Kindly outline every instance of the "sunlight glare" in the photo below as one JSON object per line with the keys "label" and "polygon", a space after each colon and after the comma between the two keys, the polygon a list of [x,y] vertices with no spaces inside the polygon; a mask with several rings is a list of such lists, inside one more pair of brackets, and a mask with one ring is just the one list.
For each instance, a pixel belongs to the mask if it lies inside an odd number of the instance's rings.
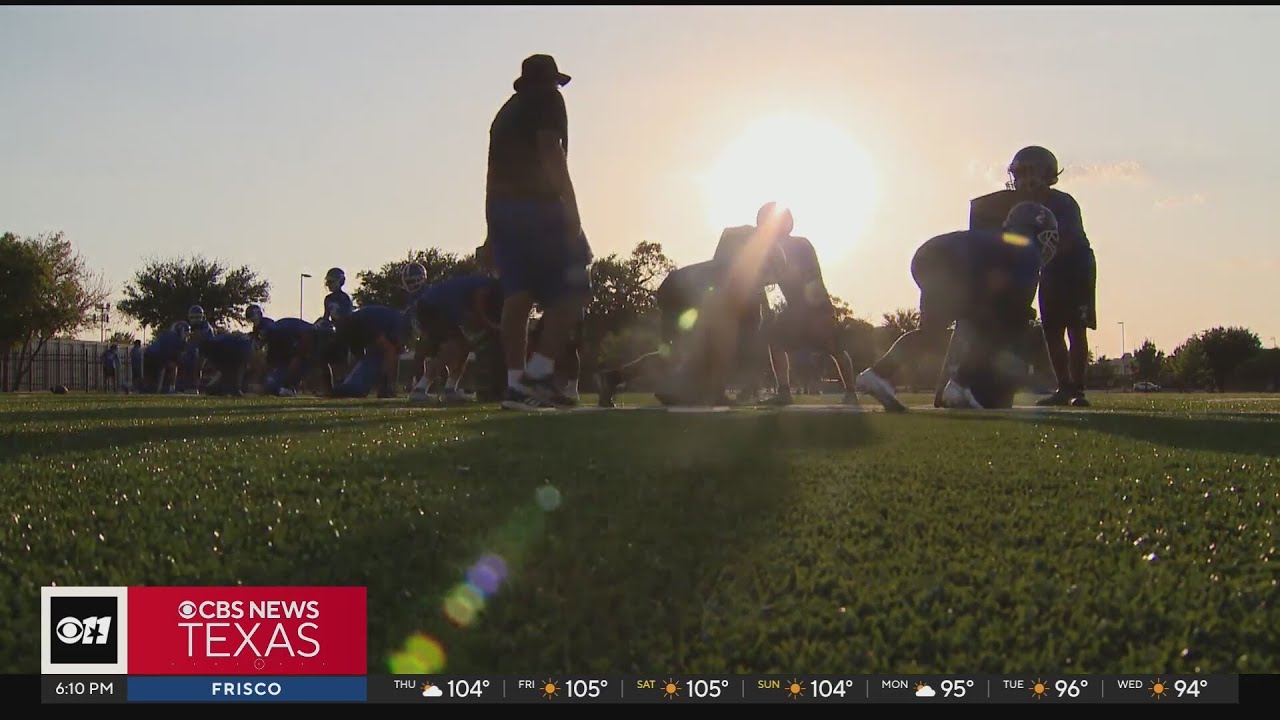
{"label": "sunlight glare", "polygon": [[780,114],[764,117],[749,125],[737,138],[728,144],[709,172],[699,178],[712,231],[718,234],[725,227],[754,224],[756,212],[763,203],[772,200],[792,209],[795,219],[795,233],[811,239],[824,265],[836,262],[848,253],[866,230],[878,200],[876,178],[868,155],[846,130],[808,115]]}

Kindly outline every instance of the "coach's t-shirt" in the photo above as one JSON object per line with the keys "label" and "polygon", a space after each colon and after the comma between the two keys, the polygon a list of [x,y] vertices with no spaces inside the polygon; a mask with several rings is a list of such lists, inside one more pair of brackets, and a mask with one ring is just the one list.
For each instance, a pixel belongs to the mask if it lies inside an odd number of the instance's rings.
{"label": "coach's t-shirt", "polygon": [[491,126],[487,178],[487,198],[492,199],[540,200],[555,201],[561,196],[543,165],[538,151],[537,136],[540,130],[549,130],[555,133],[566,153],[568,148],[567,111],[563,96],[558,89],[522,90],[514,93],[497,113]]}

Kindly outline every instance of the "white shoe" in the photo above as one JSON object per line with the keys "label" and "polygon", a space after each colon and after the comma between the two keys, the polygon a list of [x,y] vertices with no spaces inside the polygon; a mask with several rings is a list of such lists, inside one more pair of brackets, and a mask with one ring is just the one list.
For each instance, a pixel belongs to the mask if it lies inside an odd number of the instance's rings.
{"label": "white shoe", "polygon": [[413,403],[428,402],[433,400],[433,397],[424,389],[415,387],[409,394],[408,397],[409,402]]}
{"label": "white shoe", "polygon": [[282,387],[277,390],[276,395],[279,397],[296,397],[297,394],[296,391],[290,388],[286,388]]}
{"label": "white shoe", "polygon": [[451,390],[447,389],[438,396],[442,404],[466,404],[475,402],[475,396],[456,389]]}
{"label": "white shoe", "polygon": [[944,388],[942,396],[943,407],[957,409],[983,409],[982,405],[976,400],[969,389],[958,384],[955,380],[950,380]]}
{"label": "white shoe", "polygon": [[901,412],[907,409],[896,396],[893,386],[886,380],[869,368],[858,375],[855,381],[856,390],[871,395],[879,401],[888,412]]}

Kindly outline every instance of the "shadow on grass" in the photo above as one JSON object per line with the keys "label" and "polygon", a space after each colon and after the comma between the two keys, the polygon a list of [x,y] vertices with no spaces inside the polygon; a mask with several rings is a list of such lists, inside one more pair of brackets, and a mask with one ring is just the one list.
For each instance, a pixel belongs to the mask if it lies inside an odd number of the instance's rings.
{"label": "shadow on grass", "polygon": [[1246,415],[1224,416],[1178,416],[1113,412],[1109,413],[1081,413],[1037,416],[1035,420],[1046,424],[1086,429],[1179,449],[1250,455],[1275,458],[1280,456],[1280,418],[1267,418]]}
{"label": "shadow on grass", "polygon": [[284,417],[237,422],[200,422],[201,418],[190,416],[190,422],[123,426],[99,426],[81,430],[59,429],[0,431],[0,464],[25,458],[48,458],[70,453],[86,454],[108,450],[123,451],[143,443],[249,439],[289,433],[298,434],[350,428],[357,425],[373,425],[389,421],[388,416],[310,416],[294,412],[289,418]]}
{"label": "shadow on grass", "polygon": [[[102,454],[146,442],[289,438],[294,449],[235,477],[214,476],[197,463],[160,483],[122,471],[106,486],[29,499],[22,520],[33,524],[3,540],[14,573],[0,576],[10,630],[0,629],[0,671],[33,672],[38,643],[38,585],[355,585],[369,588],[369,672],[387,672],[387,659],[415,631],[428,633],[444,643],[450,672],[649,671],[657,660],[679,668],[721,568],[754,554],[779,531],[780,516],[796,488],[787,453],[802,449],[859,447],[874,439],[864,417],[634,413],[523,415],[479,410],[334,414],[285,413],[276,405],[268,419],[0,434],[0,464],[15,457],[56,457],[62,453]],[[504,558],[509,576],[473,618],[455,602],[450,623],[442,604],[476,560],[487,553]],[[128,491],[129,504],[98,500]],[[395,406],[370,400],[360,407]],[[316,433],[335,432],[336,443]]]}
{"label": "shadow on grass", "polygon": [[[247,584],[360,584],[369,588],[370,673],[388,672],[387,658],[415,631],[437,638],[447,650],[449,672],[493,673],[650,671],[655,658],[680,664],[686,640],[698,634],[706,597],[722,567],[756,551],[773,535],[796,482],[784,454],[801,447],[856,447],[873,439],[865,420],[782,416],[564,415],[549,417],[490,415],[468,425],[463,441],[400,451],[371,467],[359,458],[333,471],[354,481],[373,482],[390,473],[415,473],[410,490],[421,502],[392,505],[328,545],[277,554],[267,564],[241,563],[236,576]],[[443,603],[465,578],[468,567],[485,554],[501,556],[511,574],[473,618],[465,602],[454,603],[452,623]],[[398,485],[390,494],[408,497]]]}
{"label": "shadow on grass", "polygon": [[381,408],[392,410],[408,402],[404,399],[397,400],[332,400],[309,397],[288,400],[258,396],[242,398],[207,396],[127,396],[78,397],[73,400],[58,399],[52,401],[42,398],[39,409],[9,409],[15,404],[0,404],[0,424],[37,423],[72,423],[199,418],[209,416],[283,414],[301,411],[341,410]]}

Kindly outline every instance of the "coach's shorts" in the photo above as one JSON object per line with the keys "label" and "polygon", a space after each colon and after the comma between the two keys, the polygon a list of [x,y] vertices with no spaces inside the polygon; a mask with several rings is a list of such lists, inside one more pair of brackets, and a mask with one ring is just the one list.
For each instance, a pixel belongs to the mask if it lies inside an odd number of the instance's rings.
{"label": "coach's shorts", "polygon": [[1042,272],[1039,290],[1039,306],[1042,323],[1046,325],[1070,328],[1097,329],[1096,302],[1096,260],[1092,248],[1056,258],[1047,265]]}
{"label": "coach's shorts", "polygon": [[574,241],[567,238],[565,210],[561,203],[529,200],[490,200],[486,207],[489,243],[506,297],[526,292],[538,303],[545,305],[574,294],[584,294],[590,291],[588,268],[593,256],[586,236],[582,232]]}

